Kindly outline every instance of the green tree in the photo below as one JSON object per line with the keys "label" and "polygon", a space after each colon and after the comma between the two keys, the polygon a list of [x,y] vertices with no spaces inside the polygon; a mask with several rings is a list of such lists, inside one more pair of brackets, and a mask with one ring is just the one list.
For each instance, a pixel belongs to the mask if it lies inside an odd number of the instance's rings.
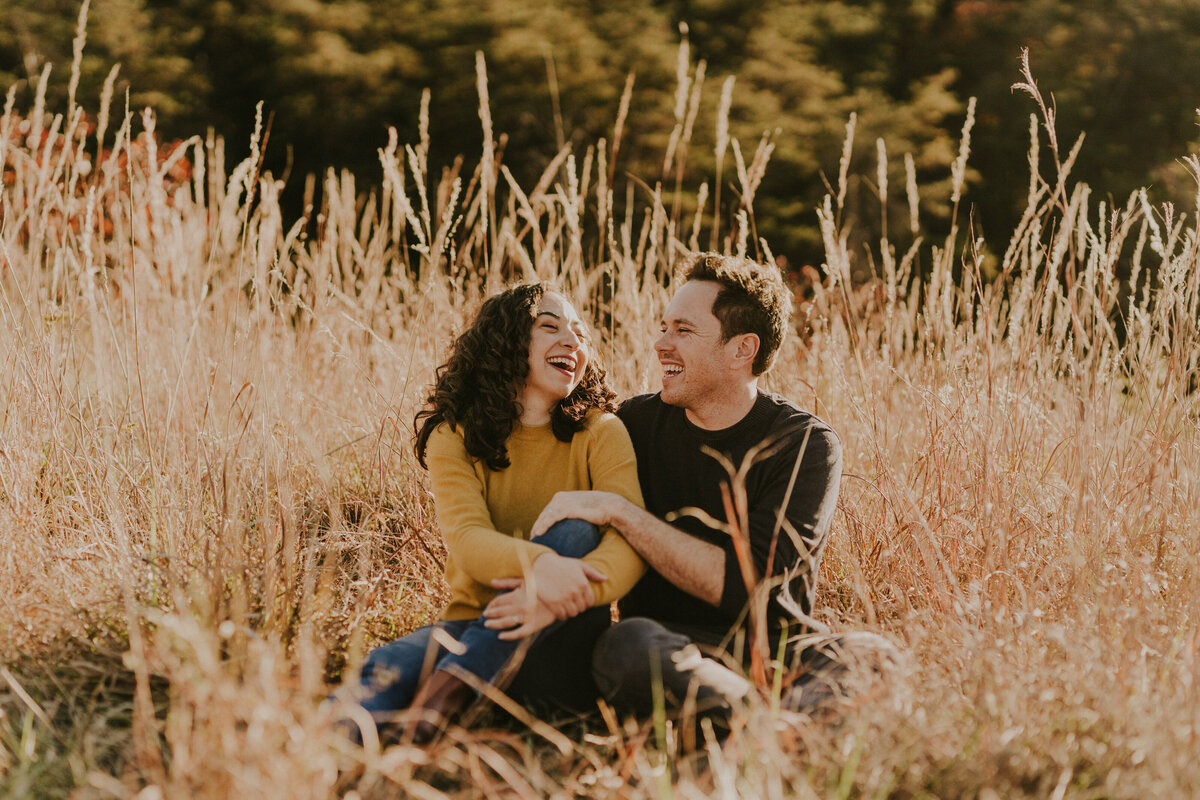
{"label": "green tree", "polygon": [[[697,33],[696,58],[712,59],[736,76],[732,132],[750,150],[764,131],[773,135],[776,146],[771,164],[756,197],[757,231],[793,263],[819,263],[822,251],[815,213],[827,190],[826,182],[835,183],[848,121],[852,113],[858,117],[846,211],[859,236],[877,238],[882,221],[874,179],[878,138],[893,158],[892,185],[904,186],[904,153],[911,153],[922,178],[927,225],[942,231],[948,218],[949,166],[955,154],[954,129],[963,105],[951,90],[952,75],[933,62],[921,70],[908,63],[911,40],[932,20],[932,10],[917,2],[811,2],[807,0],[771,0],[750,9],[731,3],[674,2],[675,13],[698,15],[683,19]],[[893,220],[907,219],[903,194],[892,189]]]}
{"label": "green tree", "polygon": [[[1064,150],[1082,130],[1088,134],[1075,175],[1117,198],[1149,182],[1161,199],[1188,201],[1195,189],[1176,160],[1196,140],[1194,76],[1200,73],[1200,6],[1190,0],[1114,0],[1105,3],[993,0],[669,0],[292,0],[92,0],[78,98],[93,111],[111,65],[121,63],[113,111],[120,113],[127,89],[131,108],[155,107],[162,135],[177,139],[212,128],[226,137],[231,159],[245,155],[260,100],[272,125],[265,166],[278,176],[288,172],[292,211],[298,213],[302,176],[332,167],[349,167],[366,187],[380,176],[376,155],[390,125],[412,142],[423,89],[432,90],[430,163],[435,169],[461,154],[473,163],[482,145],[475,80],[475,52],[486,54],[494,131],[508,138],[503,162],[527,183],[566,142],[577,148],[610,137],[627,74],[636,74],[634,97],[617,167],[651,183],[663,176],[670,195],[678,178],[688,197],[715,175],[716,112],[725,78],[736,77],[729,127],[748,160],[765,131],[776,149],[754,202],[756,230],[795,265],[822,258],[814,209],[836,176],[847,119],[855,113],[857,128],[843,216],[865,240],[877,238],[882,218],[876,176],[876,141],[881,138],[891,161],[888,217],[894,244],[907,246],[903,156],[911,153],[921,187],[920,234],[936,238],[949,226],[949,173],[969,97],[978,97],[966,213],[993,243],[1009,233],[1025,202],[1029,100],[1013,90],[1021,47],[1029,47],[1035,75],[1056,102]],[[50,108],[64,108],[79,0],[10,0],[0,5],[0,82],[19,85],[19,108],[27,108],[44,63],[51,63]],[[681,23],[687,27],[691,77],[706,63],[700,113],[681,171],[661,175],[675,121],[675,75]],[[730,232],[741,199],[732,154],[727,153],[721,178],[720,233]],[[716,186],[712,185],[702,242],[707,243]]]}
{"label": "green tree", "polygon": [[[185,118],[190,109],[201,107],[208,88],[204,75],[194,70],[186,48],[196,29],[165,29],[154,25],[153,10],[142,0],[92,0],[87,20],[86,44],[81,61],[77,99],[88,111],[98,112],[101,90],[113,65],[119,66],[112,100],[115,114],[123,111],[126,91],[133,111],[150,105],[167,122]],[[9,0],[0,6],[0,88],[17,87],[20,108],[30,105],[44,67],[50,64],[52,72],[47,87],[49,107],[57,112],[65,109],[76,29],[81,6],[79,0]]]}
{"label": "green tree", "polygon": [[1054,98],[1060,143],[1064,156],[1081,132],[1087,135],[1072,175],[1122,203],[1132,190],[1150,184],[1156,199],[1187,203],[1194,195],[1194,183],[1177,162],[1196,142],[1195,82],[1200,72],[1200,6],[1187,0],[1112,0],[1108,2],[1066,3],[1038,0],[1020,3],[997,0],[942,0],[928,45],[940,63],[954,66],[961,75],[955,89],[960,96],[978,95],[980,111],[971,159],[983,178],[972,194],[985,233],[995,240],[1011,230],[1026,201],[1029,116],[1035,109],[1027,96],[1010,89],[1018,78],[1020,49],[1028,46],[1033,72],[1045,96]]}

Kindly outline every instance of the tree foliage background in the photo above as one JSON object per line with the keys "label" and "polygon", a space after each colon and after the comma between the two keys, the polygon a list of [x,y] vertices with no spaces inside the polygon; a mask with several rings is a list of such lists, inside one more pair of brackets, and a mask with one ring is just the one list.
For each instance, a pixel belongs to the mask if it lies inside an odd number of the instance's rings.
{"label": "tree foliage background", "polygon": [[[1200,62],[1200,5],[1190,0],[1113,0],[1065,3],[1048,0],[763,0],[606,0],[92,0],[79,94],[86,107],[97,108],[102,85],[114,62],[121,64],[113,111],[153,106],[161,133],[169,138],[216,130],[234,154],[248,146],[259,100],[271,122],[265,163],[277,177],[287,177],[291,207],[299,214],[304,175],[348,167],[365,187],[380,176],[376,150],[386,143],[388,125],[414,138],[423,89],[431,89],[432,164],[450,164],[459,153],[473,158],[482,145],[473,65],[476,51],[486,54],[495,131],[508,137],[503,160],[522,181],[540,172],[560,147],[612,136],[623,86],[634,75],[630,119],[617,168],[649,181],[659,175],[674,114],[677,62],[685,26],[689,70],[704,64],[701,102],[715,108],[727,76],[735,76],[729,129],[749,156],[764,133],[776,149],[755,201],[758,233],[794,265],[818,261],[821,251],[813,209],[826,191],[822,176],[836,174],[848,117],[857,115],[850,208],[866,231],[879,214],[875,179],[877,139],[895,162],[910,152],[922,190],[922,224],[931,233],[949,223],[949,175],[969,97],[977,98],[969,181],[972,224],[990,240],[1003,240],[1025,204],[1030,102],[1013,90],[1021,47],[1028,47],[1040,84],[1056,98],[1062,135],[1088,134],[1075,174],[1121,202],[1129,191],[1148,184],[1159,201],[1190,199],[1196,188],[1175,159],[1195,148]],[[65,99],[79,0],[8,0],[0,6],[0,86],[16,86],[19,100],[31,99],[45,64],[52,64],[51,97]],[[688,157],[688,172],[679,177],[689,190],[712,176],[714,131],[696,130]],[[731,218],[737,203],[726,175],[721,214]]]}

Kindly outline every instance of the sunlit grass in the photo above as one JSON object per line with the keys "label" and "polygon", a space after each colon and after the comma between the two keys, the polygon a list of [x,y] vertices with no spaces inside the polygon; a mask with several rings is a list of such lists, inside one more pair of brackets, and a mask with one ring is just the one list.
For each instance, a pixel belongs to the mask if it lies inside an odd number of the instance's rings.
{"label": "sunlit grass", "polygon": [[[879,632],[899,648],[881,679],[867,675],[834,716],[811,720],[754,700],[725,744],[682,753],[672,729],[607,717],[560,732],[487,718],[428,750],[353,748],[332,731],[317,704],[366,649],[434,618],[444,599],[443,554],[423,476],[411,454],[411,418],[453,332],[482,295],[513,279],[552,278],[595,316],[601,350],[621,395],[656,388],[652,341],[675,259],[697,245],[760,254],[750,204],[715,215],[706,198],[750,197],[770,154],[729,151],[724,178],[689,176],[683,166],[694,113],[684,102],[671,141],[671,187],[620,180],[620,129],[638,124],[624,109],[611,141],[557,156],[535,186],[518,186],[495,152],[446,172],[428,162],[427,110],[414,143],[397,134],[380,149],[382,188],[363,196],[353,175],[323,175],[319,205],[300,220],[284,218],[274,177],[259,173],[258,152],[227,171],[219,139],[195,139],[172,148],[154,139],[152,112],[91,128],[78,106],[47,110],[40,97],[34,109],[7,108],[0,123],[0,375],[0,653],[0,779],[9,796],[282,796],[478,794],[625,796],[1169,797],[1196,794],[1198,553],[1200,522],[1196,209],[1156,208],[1144,193],[1113,204],[1069,177],[1070,158],[1034,119],[1029,208],[1009,243],[978,243],[961,221],[948,238],[923,241],[915,186],[903,232],[867,253],[849,248],[837,184],[820,213],[827,258],[806,308],[812,331],[789,344],[767,384],[828,419],[845,442],[846,480],[822,572],[818,619],[834,630]],[[906,179],[880,146],[880,164],[840,166],[877,175],[882,207]],[[722,111],[711,121],[700,110],[696,125],[715,124],[722,147],[739,148]],[[970,199],[962,160],[945,167],[964,208]],[[698,98],[703,72],[681,70],[680,98]]]}

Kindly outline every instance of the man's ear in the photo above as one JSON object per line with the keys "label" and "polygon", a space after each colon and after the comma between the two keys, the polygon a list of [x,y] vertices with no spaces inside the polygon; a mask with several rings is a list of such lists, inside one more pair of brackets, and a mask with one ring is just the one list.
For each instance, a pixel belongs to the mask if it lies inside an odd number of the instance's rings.
{"label": "man's ear", "polygon": [[758,335],[751,333],[736,335],[732,340],[733,348],[733,356],[736,366],[752,366],[760,347],[760,341]]}

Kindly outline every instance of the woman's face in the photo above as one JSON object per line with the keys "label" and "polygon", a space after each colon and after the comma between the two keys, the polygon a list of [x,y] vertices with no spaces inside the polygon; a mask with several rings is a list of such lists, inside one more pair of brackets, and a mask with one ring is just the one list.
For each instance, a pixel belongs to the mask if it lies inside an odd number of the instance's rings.
{"label": "woman's face", "polygon": [[550,412],[559,401],[569,396],[583,378],[590,355],[587,328],[572,305],[560,294],[549,292],[542,297],[532,328],[529,347],[529,372],[519,399],[523,408],[522,421],[527,424],[543,424],[549,420]]}

